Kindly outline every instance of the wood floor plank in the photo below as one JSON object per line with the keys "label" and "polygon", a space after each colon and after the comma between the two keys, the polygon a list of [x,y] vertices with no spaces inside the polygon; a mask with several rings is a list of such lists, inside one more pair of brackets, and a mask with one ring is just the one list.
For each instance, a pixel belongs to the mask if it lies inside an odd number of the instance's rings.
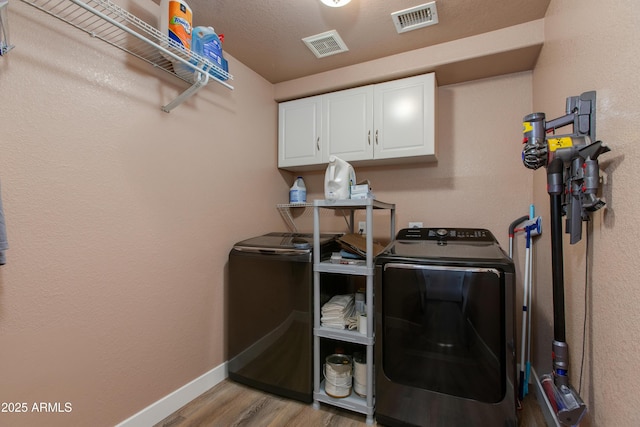
{"label": "wood floor plank", "polygon": [[[367,427],[365,415],[323,404],[320,405],[320,409],[314,409],[312,405],[265,393],[226,379],[153,427],[314,427]],[[519,427],[544,427],[546,423],[534,395],[526,396],[520,414]],[[379,426],[374,420],[374,426]]]}

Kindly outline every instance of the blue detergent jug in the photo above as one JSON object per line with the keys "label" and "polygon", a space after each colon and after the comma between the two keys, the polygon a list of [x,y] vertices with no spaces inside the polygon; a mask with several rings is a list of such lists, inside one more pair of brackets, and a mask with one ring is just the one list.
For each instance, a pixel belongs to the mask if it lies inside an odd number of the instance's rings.
{"label": "blue detergent jug", "polygon": [[193,29],[191,47],[191,51],[203,57],[224,71],[226,73],[221,73],[218,69],[212,68],[208,71],[211,75],[221,80],[228,80],[228,64],[223,56],[222,43],[212,27],[199,26]]}

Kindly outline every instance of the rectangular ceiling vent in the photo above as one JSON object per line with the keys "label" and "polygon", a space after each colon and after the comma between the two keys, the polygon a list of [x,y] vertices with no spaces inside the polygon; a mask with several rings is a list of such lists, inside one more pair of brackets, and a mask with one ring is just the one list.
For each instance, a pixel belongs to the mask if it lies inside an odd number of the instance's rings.
{"label": "rectangular ceiling vent", "polygon": [[435,1],[429,3],[403,10],[391,13],[394,24],[398,33],[403,33],[439,23],[438,22],[438,18]]}
{"label": "rectangular ceiling vent", "polygon": [[336,30],[332,30],[319,34],[301,39],[315,55],[316,57],[320,58],[348,51],[349,50],[344,42],[339,35]]}

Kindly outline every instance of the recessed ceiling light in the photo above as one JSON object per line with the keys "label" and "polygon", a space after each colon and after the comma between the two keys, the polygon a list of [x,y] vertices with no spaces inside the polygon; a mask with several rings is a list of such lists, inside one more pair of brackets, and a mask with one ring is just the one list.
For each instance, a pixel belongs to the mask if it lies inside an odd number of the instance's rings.
{"label": "recessed ceiling light", "polygon": [[350,2],[352,0],[321,0],[322,3],[328,6],[333,7],[340,7],[344,6]]}

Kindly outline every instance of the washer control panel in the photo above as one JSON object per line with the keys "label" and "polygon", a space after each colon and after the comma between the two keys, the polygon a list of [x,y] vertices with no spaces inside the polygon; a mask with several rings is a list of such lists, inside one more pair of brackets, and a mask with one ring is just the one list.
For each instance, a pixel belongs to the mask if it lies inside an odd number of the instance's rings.
{"label": "washer control panel", "polygon": [[494,242],[496,239],[490,231],[485,229],[467,228],[407,228],[399,231],[396,237],[397,240],[426,240],[443,241],[490,242]]}

